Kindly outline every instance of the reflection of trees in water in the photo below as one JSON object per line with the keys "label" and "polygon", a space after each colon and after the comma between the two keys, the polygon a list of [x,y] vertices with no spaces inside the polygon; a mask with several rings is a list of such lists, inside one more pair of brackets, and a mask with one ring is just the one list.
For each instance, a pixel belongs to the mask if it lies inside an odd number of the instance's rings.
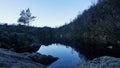
{"label": "reflection of trees in water", "polygon": [[71,48],[71,53],[74,54],[74,49]]}
{"label": "reflection of trees in water", "polygon": [[66,46],[66,48],[69,48],[69,46]]}

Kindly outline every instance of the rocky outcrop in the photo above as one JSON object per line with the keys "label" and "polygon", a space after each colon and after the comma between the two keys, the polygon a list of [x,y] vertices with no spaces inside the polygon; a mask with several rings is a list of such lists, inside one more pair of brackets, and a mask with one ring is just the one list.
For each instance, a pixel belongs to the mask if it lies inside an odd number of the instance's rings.
{"label": "rocky outcrop", "polygon": [[45,68],[45,66],[39,63],[37,63],[33,61],[29,58],[29,55],[32,53],[26,53],[28,52],[24,53],[16,53],[9,50],[0,48],[0,68]]}
{"label": "rocky outcrop", "polygon": [[85,62],[82,63],[79,68],[120,68],[120,58],[116,58],[108,56],[104,56],[102,57],[93,59],[93,60]]}
{"label": "rocky outcrop", "polygon": [[58,59],[59,58],[48,55],[43,55],[39,53],[32,53],[34,54],[30,55],[31,59],[32,59],[36,62],[43,64],[48,66],[49,65],[54,62],[58,60]]}

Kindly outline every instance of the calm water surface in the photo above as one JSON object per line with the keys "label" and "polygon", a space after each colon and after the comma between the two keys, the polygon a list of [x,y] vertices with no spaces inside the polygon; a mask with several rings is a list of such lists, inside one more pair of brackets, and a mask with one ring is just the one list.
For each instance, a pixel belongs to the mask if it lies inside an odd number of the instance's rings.
{"label": "calm water surface", "polygon": [[42,45],[39,50],[38,52],[42,54],[48,55],[52,55],[52,56],[60,58],[55,62],[53,63],[49,66],[47,67],[49,68],[76,68],[78,64],[84,60],[84,58],[77,52],[72,48],[71,47],[59,44],[51,44],[53,45],[46,46]]}

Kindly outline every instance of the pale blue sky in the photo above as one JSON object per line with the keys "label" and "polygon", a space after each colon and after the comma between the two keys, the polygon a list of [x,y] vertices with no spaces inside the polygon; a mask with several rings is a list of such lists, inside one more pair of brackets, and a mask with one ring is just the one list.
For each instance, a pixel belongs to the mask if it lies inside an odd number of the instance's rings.
{"label": "pale blue sky", "polygon": [[14,24],[12,23],[16,24],[18,19],[21,16],[19,15],[21,10],[25,9],[30,8],[32,15],[36,16],[37,17],[34,22],[30,23],[32,25],[41,27],[46,26],[54,27],[64,25],[65,23],[69,23],[71,21],[79,14],[83,12],[83,10],[88,9],[94,0],[1,0],[0,3],[0,22],[5,23]]}

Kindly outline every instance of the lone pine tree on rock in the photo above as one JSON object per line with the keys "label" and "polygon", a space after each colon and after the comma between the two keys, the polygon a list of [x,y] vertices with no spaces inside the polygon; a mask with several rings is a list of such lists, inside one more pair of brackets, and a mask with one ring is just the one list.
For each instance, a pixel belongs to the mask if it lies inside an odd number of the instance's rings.
{"label": "lone pine tree on rock", "polygon": [[26,10],[23,10],[21,11],[20,16],[21,16],[18,20],[19,23],[22,23],[26,25],[26,23],[29,27],[29,23],[33,21],[35,21],[33,20],[37,17],[33,16],[32,15],[29,8],[25,11]]}

